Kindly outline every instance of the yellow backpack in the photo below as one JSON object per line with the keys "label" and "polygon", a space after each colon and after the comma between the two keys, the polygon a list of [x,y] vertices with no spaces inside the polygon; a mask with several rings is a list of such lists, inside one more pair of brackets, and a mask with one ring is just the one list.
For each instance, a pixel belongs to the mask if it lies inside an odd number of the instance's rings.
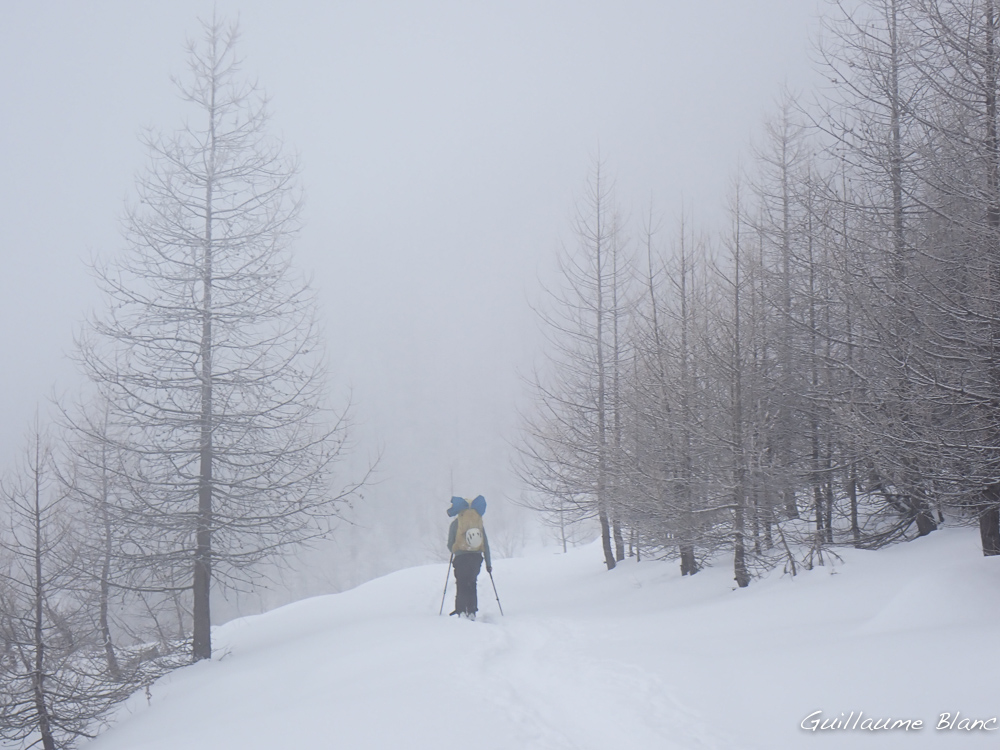
{"label": "yellow backpack", "polygon": [[484,532],[482,516],[475,509],[469,508],[460,512],[457,517],[457,525],[455,541],[452,548],[452,553],[463,552],[482,552],[484,548]]}

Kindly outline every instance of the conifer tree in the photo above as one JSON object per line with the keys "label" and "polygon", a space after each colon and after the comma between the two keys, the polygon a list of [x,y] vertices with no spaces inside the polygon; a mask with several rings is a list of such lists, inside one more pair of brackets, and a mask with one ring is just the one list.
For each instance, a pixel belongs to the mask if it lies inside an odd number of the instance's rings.
{"label": "conifer tree", "polygon": [[337,505],[353,488],[333,489],[331,470],[345,439],[343,417],[330,418],[325,406],[325,374],[312,292],[292,271],[290,245],[300,226],[296,164],[268,132],[268,99],[243,72],[236,50],[238,29],[214,19],[203,24],[201,40],[188,46],[189,75],[176,83],[189,111],[185,126],[170,134],[151,133],[144,139],[151,160],[137,180],[138,201],[128,209],[125,221],[126,253],[96,269],[109,304],[81,339],[80,360],[111,409],[109,434],[130,472],[131,492],[121,514],[134,568],[146,571],[148,589],[166,593],[187,592],[193,619],[192,652],[195,660],[211,657],[211,594],[213,587],[247,585],[260,563],[277,559],[284,547],[326,532]]}

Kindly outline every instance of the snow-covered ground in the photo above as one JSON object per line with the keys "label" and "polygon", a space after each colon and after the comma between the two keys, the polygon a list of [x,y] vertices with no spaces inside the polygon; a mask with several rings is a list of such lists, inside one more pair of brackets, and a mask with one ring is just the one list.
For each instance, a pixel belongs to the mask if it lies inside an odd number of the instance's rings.
{"label": "snow-covered ground", "polygon": [[[1000,685],[996,666],[1000,611],[1000,558],[983,559],[975,530],[949,529],[879,552],[840,550],[845,562],[790,577],[776,574],[737,591],[724,564],[683,579],[674,563],[628,561],[607,573],[597,546],[495,562],[494,575],[506,615],[501,617],[485,570],[480,577],[480,619],[475,623],[437,615],[445,574],[444,564],[403,570],[344,593],[305,600],[268,613],[232,622],[215,630],[216,658],[176,672],[131,703],[118,725],[87,747],[91,750],[285,750],[331,748],[414,750],[447,748],[569,750],[621,748],[701,748],[777,750],[787,748],[980,748],[1000,745]],[[852,728],[811,732],[799,726],[817,710],[827,719],[849,718]],[[923,721],[922,729],[862,730],[868,719]],[[963,718],[990,720],[993,731],[958,729]],[[958,713],[954,729],[935,729],[942,713]]]}

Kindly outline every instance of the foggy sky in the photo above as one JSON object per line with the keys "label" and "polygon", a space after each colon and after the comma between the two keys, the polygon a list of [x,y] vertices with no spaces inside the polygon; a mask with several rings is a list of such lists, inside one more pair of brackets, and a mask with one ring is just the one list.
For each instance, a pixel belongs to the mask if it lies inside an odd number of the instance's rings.
{"label": "foggy sky", "polygon": [[453,486],[458,494],[517,495],[508,471],[507,441],[514,438],[520,381],[538,355],[536,323],[529,307],[560,243],[570,243],[572,211],[598,152],[616,178],[625,213],[644,214],[651,199],[670,225],[684,206],[702,226],[717,220],[730,177],[782,85],[805,88],[816,12],[812,0],[650,0],[627,2],[379,2],[250,2],[178,0],[169,3],[125,1],[8,3],[0,34],[3,98],[0,126],[0,229],[5,272],[0,277],[0,347],[5,360],[0,401],[0,467],[17,451],[36,407],[52,393],[71,392],[76,376],[66,356],[87,310],[101,302],[84,261],[121,250],[118,218],[146,157],[137,137],[143,125],[171,131],[185,111],[169,78],[185,74],[184,40],[199,34],[198,17],[239,15],[245,66],[272,97],[273,129],[300,158],[306,199],[305,228],[295,246],[296,265],[314,278],[328,339],[334,394],[341,401],[352,391],[360,456],[383,446],[382,484],[368,492],[366,502],[443,510]]}

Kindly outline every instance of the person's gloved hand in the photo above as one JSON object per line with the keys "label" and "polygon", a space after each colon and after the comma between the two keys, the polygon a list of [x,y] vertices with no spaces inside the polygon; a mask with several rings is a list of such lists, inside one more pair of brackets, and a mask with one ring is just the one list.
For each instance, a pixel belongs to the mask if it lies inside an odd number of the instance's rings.
{"label": "person's gloved hand", "polygon": [[492,566],[488,565],[486,567],[488,574],[491,574],[492,572]]}

